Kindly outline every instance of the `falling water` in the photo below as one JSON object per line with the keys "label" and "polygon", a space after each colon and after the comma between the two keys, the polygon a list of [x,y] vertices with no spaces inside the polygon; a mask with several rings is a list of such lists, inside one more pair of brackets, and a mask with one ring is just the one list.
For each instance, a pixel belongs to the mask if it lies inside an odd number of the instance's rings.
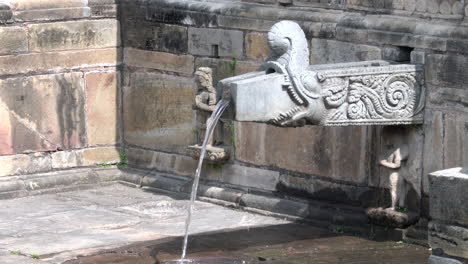
{"label": "falling water", "polygon": [[220,100],[217,105],[210,118],[208,122],[202,147],[199,160],[197,169],[196,169],[194,181],[192,187],[190,204],[188,208],[188,213],[185,225],[185,234],[183,244],[181,259],[180,263],[185,263],[184,258],[185,260],[188,241],[189,230],[193,209],[197,193],[199,182],[201,170],[204,158],[206,151],[206,147],[209,140],[220,117],[229,104],[229,101],[225,100]]}

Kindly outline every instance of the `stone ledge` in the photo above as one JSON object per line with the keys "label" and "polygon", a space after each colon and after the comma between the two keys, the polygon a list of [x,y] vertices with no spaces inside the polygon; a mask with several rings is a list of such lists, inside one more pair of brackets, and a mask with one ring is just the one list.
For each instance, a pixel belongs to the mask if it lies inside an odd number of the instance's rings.
{"label": "stone ledge", "polygon": [[88,168],[82,169],[67,170],[36,174],[25,175],[3,178],[0,181],[0,200],[5,199],[10,199],[41,194],[62,192],[86,188],[93,188],[97,185],[103,185],[118,181],[121,176],[120,170],[113,168]]}
{"label": "stone ledge", "polygon": [[[295,220],[304,221],[340,232],[368,235],[376,235],[383,239],[402,240],[402,233],[384,229],[374,226],[371,233],[371,227],[367,222],[366,217],[361,208],[326,203],[318,201],[292,200],[265,195],[246,193],[248,192],[223,187],[201,184],[199,188],[199,199],[222,205],[262,214]],[[0,182],[0,199],[9,199],[42,194],[62,192],[80,189],[86,189],[109,184],[120,183],[150,191],[169,193],[181,198],[189,198],[191,179],[170,174],[157,172],[150,170],[144,170],[125,167],[102,168],[94,167],[92,168],[76,169],[2,178]]]}

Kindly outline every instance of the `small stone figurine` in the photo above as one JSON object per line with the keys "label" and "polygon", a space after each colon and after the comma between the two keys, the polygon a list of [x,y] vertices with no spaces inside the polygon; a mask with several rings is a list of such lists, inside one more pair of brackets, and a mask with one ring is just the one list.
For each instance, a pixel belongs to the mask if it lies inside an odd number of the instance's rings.
{"label": "small stone figurine", "polygon": [[[194,109],[196,112],[197,145],[189,146],[186,153],[195,159],[200,158],[201,149],[205,135],[207,131],[207,126],[212,113],[215,109],[217,101],[217,93],[212,83],[212,69],[207,67],[199,67],[195,73],[196,90]],[[222,146],[214,146],[215,142],[213,134],[209,139],[206,150],[205,160],[212,162],[220,162],[229,159],[229,155]]]}
{"label": "small stone figurine", "polygon": [[380,161],[380,165],[387,168],[392,170],[389,177],[391,196],[392,201],[390,209],[396,210],[397,206],[401,208],[405,208],[407,187],[408,184],[405,178],[406,174],[404,168],[402,168],[402,162],[408,159],[409,152],[407,147],[408,146],[404,145],[399,147],[385,159]]}
{"label": "small stone figurine", "polygon": [[[197,139],[197,144],[201,146],[203,142],[210,117],[216,106],[217,100],[217,94],[215,89],[212,84],[212,69],[207,67],[200,67],[195,73],[195,77],[197,88],[195,99],[195,103],[194,107],[197,111],[196,115]],[[213,141],[213,135],[208,142],[208,146],[212,146],[214,142]]]}
{"label": "small stone figurine", "polygon": [[409,179],[410,175],[405,161],[409,160],[409,145],[401,134],[393,134],[393,137],[386,139],[393,143],[387,147],[392,147],[391,153],[383,159],[379,161],[379,165],[388,169],[382,171],[388,179],[388,186],[390,190],[391,198],[391,206],[386,208],[380,207],[367,208],[366,213],[372,223],[393,228],[405,228],[416,223],[419,218],[419,213],[409,210],[406,197],[411,185]]}

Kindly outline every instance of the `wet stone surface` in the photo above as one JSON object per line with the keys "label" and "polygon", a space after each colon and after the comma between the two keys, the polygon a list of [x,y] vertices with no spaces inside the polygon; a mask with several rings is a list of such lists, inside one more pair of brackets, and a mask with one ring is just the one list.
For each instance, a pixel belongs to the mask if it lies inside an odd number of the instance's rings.
{"label": "wet stone surface", "polygon": [[[193,236],[190,240],[188,258],[235,258],[244,260],[251,264],[259,264],[263,263],[274,264],[334,264],[338,263],[369,264],[420,264],[427,263],[430,251],[425,248],[407,244],[392,242],[377,242],[355,237],[334,233],[327,230],[319,229],[306,225],[290,223],[274,226],[206,233]],[[66,262],[68,264],[96,264],[113,263],[132,264],[136,263],[143,264],[163,264],[169,260],[179,258],[182,238],[166,238],[159,240],[146,242],[104,252],[95,256],[82,257],[77,260]],[[222,264],[229,262],[218,262],[199,262]]]}
{"label": "wet stone surface", "polygon": [[[180,257],[186,202],[178,197],[172,197],[116,184],[91,190],[85,190],[0,201],[0,263],[5,264],[31,263],[104,264],[153,264]],[[411,245],[392,242],[376,242],[306,225],[293,223],[283,220],[226,208],[203,202],[197,202],[194,213],[188,252],[188,258],[207,257],[238,258],[246,260],[253,264],[266,263],[270,264],[339,263],[382,263],[409,264],[426,263],[430,253],[428,249]]]}

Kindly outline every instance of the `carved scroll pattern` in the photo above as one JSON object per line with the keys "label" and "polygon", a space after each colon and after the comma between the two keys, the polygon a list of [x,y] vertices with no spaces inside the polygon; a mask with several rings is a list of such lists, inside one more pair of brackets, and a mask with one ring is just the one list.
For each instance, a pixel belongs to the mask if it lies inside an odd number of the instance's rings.
{"label": "carved scroll pattern", "polygon": [[338,77],[323,79],[322,94],[325,104],[329,111],[326,121],[347,120],[374,120],[399,119],[410,118],[414,115],[415,105],[417,101],[419,87],[415,87],[418,85],[414,71],[407,73],[366,75],[338,78]]}

